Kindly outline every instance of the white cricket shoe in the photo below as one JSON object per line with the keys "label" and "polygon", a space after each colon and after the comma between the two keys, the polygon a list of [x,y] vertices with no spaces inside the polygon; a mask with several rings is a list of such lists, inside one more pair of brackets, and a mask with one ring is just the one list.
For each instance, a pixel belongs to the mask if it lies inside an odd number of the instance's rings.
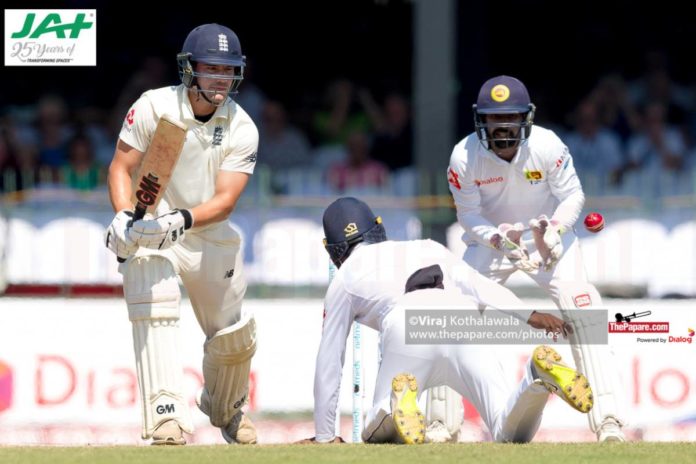
{"label": "white cricket shoe", "polygon": [[171,419],[160,424],[153,432],[151,445],[185,445],[186,441],[183,436],[183,431],[179,425],[175,420]]}
{"label": "white cricket shoe", "polygon": [[[234,444],[257,444],[257,433],[254,425],[250,419],[240,410],[225,427],[220,428],[223,437],[227,443]],[[196,397],[196,404],[203,413],[210,416],[210,399],[206,389],[202,388],[198,393]]]}
{"label": "white cricket shoe", "polygon": [[435,420],[427,426],[425,434],[425,439],[426,443],[444,443],[451,442],[455,441],[444,423],[438,420]]}
{"label": "white cricket shoe", "polygon": [[606,417],[603,421],[597,433],[598,442],[625,442],[626,440],[625,436],[618,421],[612,417]]}

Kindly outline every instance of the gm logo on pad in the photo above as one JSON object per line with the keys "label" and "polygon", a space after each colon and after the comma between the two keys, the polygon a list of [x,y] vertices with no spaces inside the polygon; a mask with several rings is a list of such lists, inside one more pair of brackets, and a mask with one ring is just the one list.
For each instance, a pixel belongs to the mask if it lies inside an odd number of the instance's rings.
{"label": "gm logo on pad", "polygon": [[4,18],[5,66],[96,66],[96,9],[81,10],[75,9],[34,9],[4,9]]}

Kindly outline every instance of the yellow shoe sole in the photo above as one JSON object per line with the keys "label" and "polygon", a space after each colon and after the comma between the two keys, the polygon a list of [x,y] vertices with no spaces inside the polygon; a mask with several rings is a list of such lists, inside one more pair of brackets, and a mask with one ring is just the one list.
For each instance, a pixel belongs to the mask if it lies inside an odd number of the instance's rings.
{"label": "yellow shoe sole", "polygon": [[573,408],[582,413],[587,413],[593,408],[593,393],[587,378],[582,374],[563,363],[561,356],[552,348],[548,346],[542,345],[535,348],[533,355],[533,362],[542,381],[548,390],[556,394],[569,404]]}
{"label": "yellow shoe sole", "polygon": [[392,416],[396,430],[401,440],[406,444],[422,444],[425,440],[425,417],[419,409],[417,402],[418,389],[416,380],[414,376],[405,372],[394,377],[392,381]]}

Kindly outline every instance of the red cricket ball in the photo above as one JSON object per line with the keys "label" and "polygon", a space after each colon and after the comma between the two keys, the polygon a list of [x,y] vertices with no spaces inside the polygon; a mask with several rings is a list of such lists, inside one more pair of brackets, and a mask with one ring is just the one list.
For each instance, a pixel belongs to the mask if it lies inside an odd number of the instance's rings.
{"label": "red cricket ball", "polygon": [[596,233],[602,230],[605,224],[603,216],[599,213],[595,212],[591,212],[584,218],[584,223],[585,227],[589,232]]}

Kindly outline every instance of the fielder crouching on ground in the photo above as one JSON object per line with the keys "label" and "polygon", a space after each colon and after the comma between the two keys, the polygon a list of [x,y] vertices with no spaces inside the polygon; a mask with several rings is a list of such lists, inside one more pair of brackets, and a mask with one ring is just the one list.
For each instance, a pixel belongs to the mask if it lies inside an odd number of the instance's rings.
{"label": "fielder crouching on ground", "polygon": [[[124,292],[132,325],[137,375],[142,404],[142,439],[152,439],[153,444],[185,444],[184,433],[194,432],[187,400],[183,395],[183,369],[179,351],[179,314],[180,293],[177,276],[181,277],[199,324],[206,336],[203,361],[204,386],[196,399],[199,407],[221,431],[228,443],[256,443],[256,430],[241,408],[247,399],[250,362],[256,348],[256,330],[253,316],[242,310],[242,300],[246,290],[239,235],[229,226],[228,219],[254,170],[258,140],[257,128],[244,110],[231,99],[242,80],[245,61],[238,38],[230,28],[216,24],[206,24],[192,29],[177,57],[182,84],[148,91],[135,102],[126,116],[109,173],[108,187],[113,208],[117,213],[107,232],[107,246],[120,258],[129,258],[119,267],[124,279]],[[188,133],[177,165],[154,218],[148,217],[130,224],[134,206],[131,202],[132,178],[149,145],[159,119],[165,113],[187,125]]]}
{"label": "fielder crouching on ground", "polygon": [[[553,391],[579,411],[586,412],[592,408],[592,392],[584,376],[559,362],[561,357],[550,347],[538,346],[518,387],[509,388],[500,364],[485,346],[460,344],[438,345],[415,345],[405,343],[405,308],[423,308],[437,306],[456,306],[465,309],[475,309],[482,305],[498,309],[523,307],[522,302],[510,291],[477,273],[443,246],[431,240],[389,241],[381,221],[364,202],[354,198],[339,198],[327,208],[323,217],[326,250],[338,269],[327,291],[322,337],[316,362],[314,396],[315,437],[299,443],[335,443],[343,440],[335,435],[336,413],[347,338],[352,322],[356,321],[380,332],[382,357],[377,377],[373,407],[368,413],[362,435],[364,441],[370,443],[398,442],[405,443],[421,443],[425,441],[425,419],[417,405],[418,389],[447,385],[468,399],[477,409],[496,442],[528,442],[533,438],[539,426],[549,391]],[[534,327],[566,335],[570,329],[562,320],[549,314],[519,310],[512,314]]]}

